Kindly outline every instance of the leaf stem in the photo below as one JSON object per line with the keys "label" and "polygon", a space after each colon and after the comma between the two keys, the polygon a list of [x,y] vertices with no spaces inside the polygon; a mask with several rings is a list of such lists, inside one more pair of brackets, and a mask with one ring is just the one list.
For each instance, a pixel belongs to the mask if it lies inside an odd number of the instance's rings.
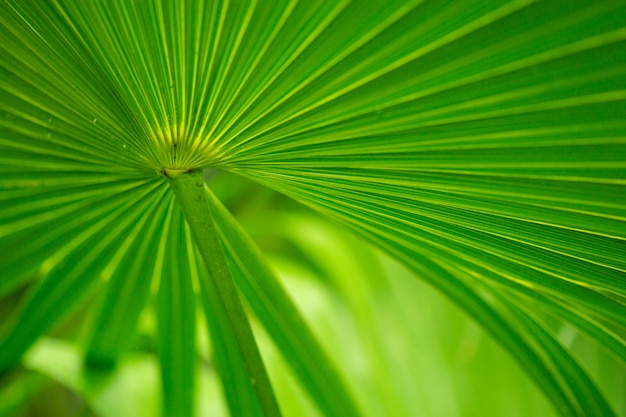
{"label": "leaf stem", "polygon": [[209,274],[212,286],[217,293],[235,338],[261,408],[265,416],[277,417],[281,415],[277,402],[247,317],[238,294],[211,212],[210,195],[205,187],[202,171],[190,171],[182,172],[178,170],[164,170],[163,172],[172,188],[181,207]]}

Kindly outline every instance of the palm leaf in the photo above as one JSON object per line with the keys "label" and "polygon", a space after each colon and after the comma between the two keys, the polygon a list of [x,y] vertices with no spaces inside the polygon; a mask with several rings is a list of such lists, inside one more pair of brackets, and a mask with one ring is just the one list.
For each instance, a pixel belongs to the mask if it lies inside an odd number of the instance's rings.
{"label": "palm leaf", "polygon": [[[572,323],[625,364],[626,292],[626,4],[621,0],[557,2],[513,1],[276,2],[54,1],[6,0],[0,6],[0,296],[26,286],[31,288],[0,334],[0,370],[11,369],[33,342],[90,300],[99,302],[86,342],[88,363],[115,363],[126,353],[151,289],[155,290],[164,415],[193,415],[196,297],[200,298],[211,333],[213,354],[232,414],[279,414],[243,305],[249,305],[320,409],[327,414],[358,415],[347,386],[331,364],[314,367],[327,357],[260,256],[260,252],[204,186],[182,190],[179,185],[209,166],[230,171],[268,186],[324,214],[395,257],[460,306],[507,348],[563,415],[615,415],[586,369],[550,328],[552,321]],[[328,373],[328,387],[320,381]]]}

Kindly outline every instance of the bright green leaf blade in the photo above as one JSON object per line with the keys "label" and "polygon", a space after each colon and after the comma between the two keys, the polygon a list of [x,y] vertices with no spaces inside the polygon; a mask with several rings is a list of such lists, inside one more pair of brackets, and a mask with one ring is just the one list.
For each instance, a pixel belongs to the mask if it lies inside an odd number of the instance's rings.
{"label": "bright green leaf blade", "polygon": [[[536,336],[522,333],[518,329],[521,324],[511,317],[510,313],[498,307],[498,303],[502,303],[501,297],[494,292],[487,292],[488,296],[484,295],[485,289],[468,285],[461,276],[452,272],[432,261],[407,251],[395,242],[376,235],[376,242],[384,243],[384,248],[389,251],[400,259],[422,277],[437,287],[467,311],[511,353],[547,395],[548,399],[552,401],[559,413],[566,415],[584,416],[585,404],[579,403],[580,399],[572,396],[567,383],[561,376],[564,370],[559,368],[564,365],[557,363],[550,364],[549,359],[554,352],[536,345]],[[509,309],[525,316],[515,305],[510,305]],[[375,235],[365,234],[372,239]]]}
{"label": "bright green leaf blade", "polygon": [[[32,190],[25,194],[22,189],[5,193],[20,204],[7,204],[8,211],[11,215],[6,224],[0,227],[0,245],[5,248],[4,255],[0,260],[0,269],[9,272],[0,283],[0,294],[5,294],[30,279],[42,277],[53,262],[84,243],[90,234],[106,227],[106,222],[100,222],[101,218],[125,205],[134,194],[147,195],[155,189],[154,184],[133,181],[125,184],[114,184],[110,190],[103,186],[100,194],[96,193],[91,199],[66,204],[53,208],[47,207],[39,213],[29,212],[31,207],[28,202],[33,199]],[[92,233],[77,233],[78,230],[90,229]],[[100,184],[91,184],[89,188],[98,187]],[[55,225],[64,225],[56,228]],[[24,211],[29,214],[23,215]]]}
{"label": "bright green leaf blade", "polygon": [[238,225],[236,221],[213,195],[211,195],[212,213],[214,213],[216,225],[223,236],[222,241],[228,254],[233,276],[242,294],[287,361],[312,397],[321,411],[326,415],[359,416],[360,412],[352,399],[344,382],[307,326],[295,306],[277,280],[256,245]]}
{"label": "bright green leaf blade", "polygon": [[[533,345],[533,341],[515,334],[488,314],[503,314],[475,293],[477,308],[463,294],[482,286],[495,293],[502,290],[533,297],[535,305],[560,319],[577,320],[570,313],[576,310],[619,332],[625,327],[626,179],[626,6],[622,0],[557,2],[514,0],[459,1],[270,3],[184,1],[180,2],[75,1],[41,2],[7,0],[0,4],[0,203],[21,195],[23,203],[66,181],[85,186],[99,184],[97,178],[141,179],[163,169],[218,166],[249,176],[327,214],[393,251],[419,271],[435,268],[428,280],[479,317],[493,332]],[[89,198],[77,188],[75,198],[35,202],[39,208],[18,205],[16,216],[1,217],[0,248],[8,261],[0,264],[2,295],[41,275],[38,268],[49,259],[60,259],[88,239],[69,239],[72,232],[104,219],[113,206],[95,207],[108,196]],[[559,383],[568,369],[548,370],[546,388],[565,415],[580,412]],[[471,278],[465,282],[430,265],[429,258],[465,270]],[[600,340],[608,334],[585,319],[579,324]],[[534,354],[507,342],[518,358]]]}
{"label": "bright green leaf blade", "polygon": [[86,347],[86,360],[88,364],[109,366],[114,365],[118,358],[130,345],[136,330],[138,317],[147,303],[156,266],[159,242],[166,240],[166,235],[161,233],[162,225],[166,223],[166,210],[168,206],[165,202],[167,194],[163,194],[155,203],[150,212],[146,212],[142,218],[138,220],[134,235],[129,237],[121,249],[120,256],[112,261],[113,269],[107,282],[106,289],[95,317]]}
{"label": "bright green leaf blade", "polygon": [[[22,307],[12,318],[11,326],[5,331],[0,340],[0,369],[5,370],[16,362],[24,351],[44,332],[80,305],[85,299],[95,289],[102,277],[107,275],[106,267],[120,250],[119,246],[123,246],[126,234],[133,235],[133,229],[137,227],[134,223],[156,199],[142,199],[141,193],[136,200],[132,200],[108,214],[89,230],[82,232],[89,236],[79,247],[57,261],[50,271],[27,298]],[[104,226],[112,222],[118,226],[112,231]],[[134,206],[135,210],[131,210],[132,215],[128,216],[127,211]]]}
{"label": "bright green leaf blade", "polygon": [[[539,301],[538,306],[561,317],[568,322],[583,332],[587,333],[591,337],[599,344],[599,346],[615,356],[621,363],[626,363],[626,340],[615,331],[608,328],[599,322],[581,313],[575,306],[565,305],[557,301],[546,300],[543,296],[534,293],[527,295],[528,301],[533,302]],[[528,290],[520,290],[519,293],[528,293]]]}
{"label": "bright green leaf blade", "polygon": [[[242,374],[235,374],[235,382],[245,385],[252,385],[256,399],[236,398],[225,380],[227,371],[220,373],[232,414],[254,415],[260,410],[264,416],[280,416],[280,411],[246,314],[241,303],[237,288],[230,272],[220,238],[213,219],[210,201],[211,197],[207,190],[201,171],[186,171],[166,170],[165,174],[175,194],[196,245],[209,275],[208,279],[200,279],[200,286],[203,296],[209,329],[212,333],[214,345],[223,340],[231,343],[225,347],[235,350],[219,359],[233,360],[235,371],[241,370],[240,360],[245,367],[247,375],[241,380]],[[217,325],[218,329],[211,329]]]}
{"label": "bright green leaf blade", "polygon": [[216,297],[215,292],[208,283],[211,279],[205,269],[201,257],[193,245],[191,234],[188,230],[188,254],[200,291],[200,298],[212,345],[212,364],[218,373],[222,390],[231,416],[244,415],[259,417],[264,415],[258,403],[248,371],[239,351],[239,347],[230,327],[229,322],[220,305],[220,301]]}
{"label": "bright green leaf blade", "polygon": [[158,335],[161,370],[161,379],[163,387],[163,417],[192,417],[194,410],[194,395],[196,364],[195,339],[195,326],[196,318],[195,299],[189,261],[178,252],[186,245],[184,230],[185,225],[181,212],[170,199],[168,216],[165,223],[167,228],[164,232],[168,239],[161,240],[160,256],[163,260],[162,270],[157,273],[159,280],[158,309]]}
{"label": "bright green leaf blade", "polygon": [[593,381],[581,367],[568,351],[562,346],[548,330],[530,316],[526,314],[522,314],[514,309],[509,310],[518,317],[518,321],[521,325],[526,327],[526,331],[534,337],[539,343],[541,347],[549,357],[550,362],[559,369],[561,374],[565,377],[565,382],[571,390],[574,398],[580,405],[581,415],[585,416],[590,415],[594,415],[617,416],[611,408]]}

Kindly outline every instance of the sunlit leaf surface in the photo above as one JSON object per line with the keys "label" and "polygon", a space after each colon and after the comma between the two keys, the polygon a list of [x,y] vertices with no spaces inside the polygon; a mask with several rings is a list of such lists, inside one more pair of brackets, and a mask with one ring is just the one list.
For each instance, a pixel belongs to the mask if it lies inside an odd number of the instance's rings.
{"label": "sunlit leaf surface", "polygon": [[[133,344],[144,313],[157,322],[152,328],[159,357],[163,415],[193,416],[197,367],[197,310],[204,307],[213,345],[211,353],[233,415],[261,413],[254,404],[272,401],[247,373],[248,356],[229,356],[242,342],[231,337],[225,311],[207,285],[207,269],[163,172],[215,168],[249,178],[315,210],[386,252],[457,304],[509,351],[562,416],[611,416],[626,407],[589,369],[594,365],[584,354],[576,356],[555,328],[563,323],[594,341],[623,368],[626,360],[626,9],[624,0],[582,1],[241,1],[0,0],[0,298],[22,300],[0,324],[0,371],[11,371],[37,339],[82,310],[89,318],[80,337],[87,365],[113,367]],[[210,197],[214,218],[231,275],[246,306],[262,327],[317,410],[328,416],[382,415],[380,410],[358,403],[322,337],[314,335],[256,245],[217,199]],[[316,259],[343,299],[354,307],[360,303],[357,275],[370,254],[351,266],[320,262],[313,238],[322,226],[300,241],[299,257]],[[286,235],[294,223],[278,221],[271,228]]]}

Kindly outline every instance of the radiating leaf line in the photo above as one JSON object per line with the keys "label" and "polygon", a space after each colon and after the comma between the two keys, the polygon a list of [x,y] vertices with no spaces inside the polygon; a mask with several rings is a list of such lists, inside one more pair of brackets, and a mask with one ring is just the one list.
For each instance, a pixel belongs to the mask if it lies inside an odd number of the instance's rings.
{"label": "radiating leaf line", "polygon": [[[439,220],[451,226],[488,233],[503,239],[533,247],[540,252],[545,251],[545,256],[550,256],[551,252],[555,256],[561,255],[574,258],[572,262],[576,260],[586,261],[585,256],[569,254],[574,250],[576,236],[571,233],[568,237],[563,230],[551,232],[547,228],[538,229],[532,241],[528,241],[529,229],[533,226],[527,223],[522,230],[518,223],[509,223],[507,228],[507,221],[500,217],[497,222],[493,222],[493,215],[479,217],[478,213],[469,214],[466,210],[460,211],[452,211],[441,205],[430,205],[422,201],[415,199],[407,193],[399,195],[397,200],[389,198],[393,193],[387,192],[379,195],[372,193],[372,188],[360,189],[349,185],[350,189],[355,188],[359,191],[350,194],[352,198],[366,202],[379,204],[384,203],[387,208],[391,208],[407,215],[413,215],[424,216],[424,221]],[[596,241],[589,236],[581,237],[578,240],[587,247],[588,252],[597,252],[597,244],[614,245],[610,240]],[[550,233],[564,240],[558,243],[559,248],[550,248]],[[534,256],[524,256],[528,259],[539,259],[540,255]],[[619,247],[615,247],[615,253],[619,259]],[[336,191],[335,195],[342,196],[346,194]],[[612,266],[599,264],[598,266],[613,268]],[[444,230],[444,226],[437,228],[440,232]],[[590,275],[601,275],[600,271]],[[611,253],[610,246],[607,252]],[[566,238],[567,244],[563,243]]]}
{"label": "radiating leaf line", "polygon": [[[101,228],[68,256],[56,263],[53,268],[36,287],[13,318],[11,325],[0,341],[0,369],[5,370],[16,362],[25,349],[33,343],[38,336],[69,313],[89,296],[98,284],[99,275],[110,262],[110,258],[119,250],[118,245],[125,239],[125,234],[137,226],[133,223],[143,214],[146,207],[154,201],[150,199],[146,201],[129,200],[126,210],[116,210],[98,222],[100,226],[116,220],[119,224],[115,231],[105,228]],[[137,208],[131,211],[131,215],[127,214],[128,206]]]}
{"label": "radiating leaf line", "polygon": [[[573,415],[587,415],[590,407],[596,406],[605,410],[603,414],[610,415],[614,415],[604,401],[598,394],[593,384],[580,369],[575,370],[577,366],[569,359],[569,355],[564,351],[556,353],[553,337],[544,333],[541,337],[540,345],[535,345],[535,337],[537,334],[535,329],[532,334],[532,338],[526,340],[531,343],[528,347],[542,356],[547,362],[546,364],[551,368],[557,367],[561,370],[557,375],[564,375],[573,370],[572,377],[563,379],[557,383],[563,386],[567,393],[571,388],[578,392],[573,395],[566,393],[565,395],[569,397],[566,401],[571,403],[572,408],[577,410]],[[517,328],[525,322],[524,326],[529,324],[529,318],[515,307],[516,301],[509,300],[507,310],[517,316],[515,328]],[[586,394],[581,394],[581,390],[589,390],[590,397],[583,399]],[[494,292],[490,292],[491,297],[501,298]],[[506,313],[500,309],[505,305],[498,307],[501,315]],[[541,380],[540,385],[549,381]],[[546,348],[546,344],[551,344],[551,348]],[[558,360],[552,355],[558,355]],[[523,367],[529,364],[522,363]]]}
{"label": "radiating leaf line", "polygon": [[[19,202],[27,209],[32,212],[19,210],[19,206],[15,207],[15,200],[9,202],[13,205],[7,213],[12,215],[15,209],[24,214],[29,216],[19,221],[14,220],[10,223],[2,226],[0,229],[0,237],[4,237],[38,225],[38,223],[46,223],[58,219],[67,214],[75,214],[92,205],[99,200],[102,201],[104,197],[109,197],[114,194],[112,193],[126,195],[129,191],[136,192],[139,184],[137,182],[133,182],[123,185],[117,182],[105,187],[99,184],[99,188],[95,190],[91,187],[87,188],[85,195],[96,197],[97,199],[91,198],[87,200],[81,199],[81,194],[74,190],[69,195],[71,199],[58,201],[60,196],[59,190],[53,193],[50,196],[53,201],[45,201],[43,209],[33,212],[36,207],[34,204],[32,197],[24,198]],[[51,210],[48,204],[60,205],[60,207]]]}
{"label": "radiating leaf line", "polygon": [[164,232],[168,237],[164,255],[163,273],[160,277],[158,304],[158,316],[159,346],[163,391],[163,416],[185,417],[194,415],[194,396],[196,365],[195,342],[195,323],[196,319],[195,296],[192,284],[190,265],[179,253],[179,248],[184,248],[186,244],[184,222],[180,209],[169,203],[169,212],[166,220],[169,224],[168,230]]}
{"label": "radiating leaf line", "polygon": [[[249,26],[256,7],[258,7],[258,3],[254,2],[252,6],[247,8],[237,7],[233,3],[233,9],[237,10],[236,17],[236,23],[231,26],[237,30],[233,33],[228,33],[228,44],[224,47],[226,55],[222,57],[218,71],[216,75],[216,80],[212,87],[212,93],[207,104],[208,110],[202,125],[207,126],[215,126],[214,115],[216,111],[217,102],[217,98],[220,97],[225,83],[235,57],[239,51],[242,39]],[[210,137],[213,132],[211,130],[205,134]]]}
{"label": "radiating leaf line", "polygon": [[198,285],[201,300],[212,343],[212,359],[214,359],[214,365],[220,377],[221,386],[231,415],[263,416],[249,375],[238,349],[237,342],[229,329],[229,325],[226,317],[218,308],[219,303],[214,301],[215,293],[208,290],[206,282],[210,280],[205,269],[200,263],[202,259],[192,242],[191,232],[187,230],[187,254],[189,258],[193,279]]}
{"label": "radiating leaf line", "polygon": [[[562,230],[566,233],[570,232],[596,235],[583,238],[592,240],[596,236],[625,240],[626,236],[621,237],[615,232],[617,227],[610,227],[603,232],[593,229],[598,227],[598,223],[595,218],[600,213],[595,213],[593,218],[565,210],[563,206],[549,208],[543,205],[526,201],[515,201],[502,195],[497,198],[493,196],[480,196],[480,190],[472,188],[467,191],[478,195],[472,196],[450,190],[430,190],[423,185],[419,190],[406,186],[410,181],[400,179],[396,180],[390,175],[383,180],[383,177],[373,178],[353,173],[353,175],[327,173],[323,175],[315,175],[319,180],[308,178],[307,182],[323,186],[329,184],[348,190],[356,190],[382,193],[386,196],[402,197],[451,209],[465,210],[474,213],[478,213],[507,220],[523,222],[526,226],[517,230],[521,233],[528,228],[545,226]],[[603,222],[610,223],[609,217],[604,217]],[[348,183],[349,178],[355,180]]]}
{"label": "radiating leaf line", "polygon": [[519,318],[519,322],[532,334],[541,345],[552,361],[565,371],[563,375],[568,377],[566,381],[573,393],[575,399],[580,405],[581,411],[580,415],[597,415],[614,416],[616,415],[597,388],[594,383],[571,355],[552,335],[547,329],[529,315],[522,316],[519,311],[508,309]]}
{"label": "radiating leaf line", "polygon": [[[323,66],[314,72],[310,79],[314,79],[317,75],[322,74],[328,69],[365,43],[370,39],[407,13],[415,5],[408,5],[398,10],[385,10],[375,9],[378,14],[378,18],[382,17],[381,12],[387,13],[392,12],[391,17],[387,20],[382,19],[378,26],[369,29],[368,33],[357,38],[356,41],[346,45],[344,49],[333,58],[325,62]],[[351,12],[356,3],[346,3],[344,7],[340,7],[334,10],[327,16],[332,19],[327,23],[329,26],[336,22],[342,16],[351,17]],[[277,70],[274,79],[276,79],[288,70],[290,64],[298,58],[300,54],[296,53],[292,57],[291,62],[286,62],[284,68]],[[257,95],[253,96],[253,100],[257,98],[272,84],[268,83],[264,87]],[[310,38],[312,43],[323,32],[318,28],[318,35],[314,38]],[[230,140],[226,139],[220,141],[222,147]],[[309,45],[305,43],[299,48],[304,51],[303,47]],[[238,118],[233,118],[235,124]],[[338,42],[335,38],[335,46]],[[325,28],[326,24],[320,27]],[[300,84],[301,88],[305,85]],[[293,94],[298,91],[292,91]]]}
{"label": "radiating leaf line", "polygon": [[112,270],[108,272],[106,291],[95,315],[87,341],[85,354],[87,365],[112,366],[129,345],[136,330],[138,317],[147,301],[153,276],[158,248],[158,243],[164,235],[160,229],[163,224],[167,224],[166,209],[170,206],[163,202],[168,194],[162,193],[160,200],[155,199],[151,212],[147,213],[139,222],[134,234],[130,235],[110,265]]}
{"label": "radiating leaf line", "polygon": [[[51,222],[28,230],[26,234],[22,233],[1,240],[3,245],[12,246],[19,248],[8,253],[0,263],[3,269],[11,270],[12,274],[8,276],[0,282],[0,293],[4,294],[29,279],[40,278],[46,274],[57,263],[62,261],[66,256],[82,246],[92,235],[100,232],[108,227],[107,219],[111,218],[111,214],[129,209],[135,201],[134,198],[144,198],[154,189],[148,188],[137,194],[129,202],[129,196],[123,193],[111,196],[104,195],[108,200],[103,205],[102,201],[92,202],[93,206],[88,206],[91,210],[71,213],[64,217],[58,218]],[[61,221],[68,229],[61,228],[48,232],[50,225]],[[82,229],[82,233],[76,232]],[[26,246],[24,242],[30,243]]]}
{"label": "radiating leaf line", "polygon": [[307,387],[320,409],[327,415],[358,416],[360,413],[343,386],[342,381],[323,350],[318,344],[293,304],[263,259],[260,252],[254,243],[237,224],[235,220],[214,196],[211,196],[212,212],[215,216],[216,225],[221,233],[226,251],[239,289],[298,377]]}
{"label": "radiating leaf line", "polygon": [[[582,99],[577,103],[572,100],[562,100],[553,105],[549,103],[518,108],[501,110],[496,110],[490,113],[481,114],[477,111],[470,116],[460,116],[455,118],[417,123],[409,122],[411,126],[404,126],[403,128],[424,129],[441,127],[458,128],[460,123],[493,122],[499,123],[507,117],[522,119],[524,118],[531,119],[541,114],[543,118],[547,119],[547,115],[563,113],[571,107],[578,111],[584,107],[583,105],[603,104],[607,103],[612,105],[614,100],[616,105],[622,105],[624,96],[622,92],[611,92],[605,95],[596,95]],[[268,148],[263,152],[259,149],[252,147],[247,147],[244,152],[254,151],[254,158],[266,152],[269,153],[274,149]],[[240,158],[245,163],[245,152],[241,155],[235,154],[231,157],[232,161],[225,159],[231,164],[238,163]],[[402,119],[396,119],[391,122],[387,122],[390,126],[401,127]],[[418,135],[410,135],[414,140]],[[276,141],[279,142],[284,141],[284,137]],[[290,156],[287,154],[281,157],[281,158]],[[262,146],[266,147],[269,145],[265,144]],[[283,149],[289,151],[288,147]],[[554,114],[549,112],[554,110]],[[376,128],[375,124],[372,128]],[[332,163],[332,159],[328,162]]]}
{"label": "radiating leaf line", "polygon": [[506,317],[480,297],[474,288],[467,285],[436,263],[404,249],[395,242],[391,242],[381,235],[361,230],[362,235],[375,240],[393,255],[398,257],[423,278],[441,290],[448,296],[452,298],[463,308],[470,312],[474,318],[484,325],[486,329],[492,333],[496,340],[506,346],[510,353],[516,357],[519,363],[542,388],[562,415],[580,415],[579,408],[565,390],[537,351],[519,333],[515,331],[512,323],[508,322]]}
{"label": "radiating leaf line", "polygon": [[[447,240],[443,243],[438,243],[433,234],[428,240],[404,229],[398,222],[397,218],[391,218],[387,215],[381,217],[380,210],[370,211],[370,216],[375,216],[377,228],[383,227],[392,230],[398,235],[396,239],[405,240],[399,237],[404,235],[408,239],[420,241],[420,246],[410,245],[417,251],[430,253],[430,256],[451,258],[462,264],[467,261],[497,272],[491,276],[498,282],[506,284],[507,279],[499,274],[511,276],[523,276],[522,282],[528,282],[558,296],[562,294],[573,298],[579,305],[605,315],[626,328],[626,324],[623,320],[626,315],[622,312],[625,306],[618,302],[606,298],[602,295],[558,278],[567,270],[562,269],[555,276],[518,261],[511,263],[506,255],[500,258],[474,248],[478,241],[474,240],[467,245],[463,245],[462,249],[455,248],[456,244],[451,240]],[[317,191],[313,196],[316,205],[322,205],[337,213],[343,213],[353,222],[356,218],[359,229],[371,227],[366,216],[357,214],[332,202],[321,199],[323,193]],[[619,281],[613,280],[610,291],[619,291]],[[588,280],[590,276],[576,275],[577,279]],[[303,195],[304,189],[298,187],[298,194]],[[366,208],[361,202],[359,210]],[[422,228],[422,234],[427,230]]]}
{"label": "radiating leaf line", "polygon": [[[251,407],[248,412],[255,415],[255,410],[261,411],[262,415],[279,417],[281,413],[247,317],[240,300],[239,295],[225,256],[224,250],[215,225],[208,192],[201,172],[178,172],[169,170],[165,172],[186,220],[210,278],[200,281],[200,288],[210,306],[205,306],[210,330],[218,342],[222,338],[233,341],[235,352],[231,353],[238,361],[242,361],[254,391],[255,399],[244,407]],[[217,321],[227,324],[225,336],[211,330],[211,322],[219,326]],[[233,406],[241,405],[240,400],[232,397],[226,397]],[[223,379],[226,374],[221,373]]]}
{"label": "radiating leaf line", "polygon": [[[373,209],[370,203],[361,202],[358,206],[360,211],[367,211],[376,220],[379,225],[388,224],[399,234],[411,236],[425,247],[436,245],[439,249],[451,255],[455,253],[459,256],[477,259],[489,259],[480,262],[494,267],[502,268],[500,272],[508,270],[517,275],[523,271],[524,280],[551,292],[566,293],[575,298],[580,304],[597,311],[602,312],[626,326],[624,310],[625,306],[615,303],[576,284],[578,280],[588,285],[598,285],[601,289],[607,282],[612,285],[607,289],[620,293],[621,289],[617,278],[625,274],[616,274],[612,280],[604,281],[592,275],[578,274],[568,274],[568,270],[561,266],[558,273],[536,267],[527,262],[531,258],[517,259],[511,258],[516,251],[509,251],[499,254],[495,251],[498,245],[495,241],[490,244],[480,242],[490,242],[492,239],[469,239],[465,241],[460,233],[443,236],[445,243],[439,243],[437,236],[433,231],[424,226],[419,226],[422,235],[431,238],[420,237],[410,230],[411,225],[406,222],[415,222],[415,214],[409,217],[394,210],[394,216],[390,216],[389,210],[379,206]],[[321,202],[335,211],[350,213],[352,218],[368,219],[363,215],[356,215],[335,203],[336,198],[329,198],[333,202],[322,200],[324,193],[317,190],[313,195],[317,204]],[[344,203],[347,207],[356,208],[356,203]],[[606,269],[599,269],[600,273],[608,273]],[[304,193],[304,189],[299,187],[299,194]],[[574,281],[570,282],[558,278],[566,278]],[[462,249],[457,247],[457,243],[461,245]]]}
{"label": "radiating leaf line", "polygon": [[[507,202],[514,198],[524,201],[524,203],[609,219],[623,220],[625,207],[617,194],[620,184],[602,184],[595,181],[569,181],[565,179],[552,179],[540,181],[542,177],[535,178],[519,177],[508,175],[486,175],[482,173],[473,173],[465,171],[455,172],[432,170],[382,170],[378,169],[358,170],[358,175],[353,175],[354,169],[348,169],[352,175],[344,175],[348,178],[360,179],[362,174],[379,181],[390,178],[389,185],[401,184],[414,177],[418,187],[415,192],[422,188],[432,190],[462,195],[467,194]],[[264,175],[248,170],[238,172],[266,180],[293,182],[292,178],[297,178],[294,168],[287,171],[269,170]],[[310,180],[321,175],[312,170],[303,177],[309,182],[325,183],[336,186],[335,181]],[[615,228],[615,233],[619,233],[619,228]],[[328,174],[337,169],[328,170]],[[411,190],[413,186],[402,190]],[[594,185],[592,190],[588,185]],[[451,178],[456,181],[450,183]],[[581,185],[588,186],[581,189]]]}
{"label": "radiating leaf line", "polygon": [[[474,20],[467,28],[461,28],[458,34],[451,32],[449,40],[445,37],[439,38],[439,43],[435,43],[428,46],[433,49],[440,47],[440,44],[444,44],[455,39],[455,36],[461,36],[467,32],[464,32],[474,30],[478,27],[489,22],[491,17],[484,16],[483,20],[479,19]],[[277,106],[281,104],[298,91],[300,90],[292,88],[291,92],[273,105],[265,113],[261,113],[261,116],[273,110]],[[390,71],[402,65],[403,63],[412,59],[410,55],[402,60],[395,62],[383,69],[383,73]],[[308,80],[301,82],[298,86],[301,88],[305,86]],[[418,56],[425,51],[419,50],[412,54]],[[501,12],[499,11],[492,13],[497,20],[497,18]],[[369,78],[363,78],[361,83],[369,82]],[[502,8],[505,9],[504,13],[508,13],[512,10],[504,7]],[[372,75],[369,77],[375,77],[379,74]],[[242,131],[246,131],[247,127],[244,127]],[[241,131],[235,134],[242,135]]]}
{"label": "radiating leaf line", "polygon": [[[252,23],[253,25],[246,34],[247,37],[253,37],[256,39],[254,47],[259,51],[244,51],[241,48],[237,55],[244,56],[248,55],[248,62],[234,66],[231,75],[227,74],[225,75],[231,91],[225,99],[226,102],[222,105],[214,121],[206,125],[211,127],[206,136],[213,137],[215,132],[221,124],[229,110],[233,109],[233,105],[244,90],[244,86],[253,75],[267,52],[276,40],[278,33],[283,29],[285,24],[297,5],[297,1],[289,1],[284,7],[281,13],[276,13],[282,9],[265,10],[261,7],[257,7],[255,13],[261,14],[261,16],[253,16]],[[253,34],[258,30],[262,33],[269,32],[268,37]],[[262,26],[260,30],[254,26]]]}
{"label": "radiating leaf line", "polygon": [[[316,8],[308,8],[304,2],[298,2],[298,5],[305,10],[304,18],[300,24],[295,26],[300,28],[300,33],[294,33],[296,41],[292,45],[293,50],[283,55],[282,61],[282,65],[277,65],[277,68],[268,75],[264,81],[257,83],[258,88],[256,92],[250,95],[249,104],[241,106],[241,110],[235,115],[231,117],[232,122],[230,128],[246,113],[251,113],[251,106],[276,80],[280,75],[285,73],[287,68],[295,61],[334,20],[339,14],[349,3],[345,1],[335,2],[321,2],[320,7]],[[321,16],[316,18],[307,14],[313,12],[320,12]],[[323,5],[329,7],[328,11]],[[286,25],[286,31],[290,29]]]}
{"label": "radiating leaf line", "polygon": [[378,110],[378,109],[377,108],[377,110]]}
{"label": "radiating leaf line", "polygon": [[[612,354],[623,363],[626,363],[626,341],[614,332],[584,314],[576,307],[567,303],[561,299],[553,298],[522,285],[516,285],[515,294],[522,294],[530,305],[535,305],[548,313],[554,313],[562,317],[568,322],[574,325],[581,331],[586,333],[598,342],[599,346],[605,349]],[[482,276],[475,271],[471,271],[463,271],[482,280]],[[522,301],[521,306],[525,305]]]}

